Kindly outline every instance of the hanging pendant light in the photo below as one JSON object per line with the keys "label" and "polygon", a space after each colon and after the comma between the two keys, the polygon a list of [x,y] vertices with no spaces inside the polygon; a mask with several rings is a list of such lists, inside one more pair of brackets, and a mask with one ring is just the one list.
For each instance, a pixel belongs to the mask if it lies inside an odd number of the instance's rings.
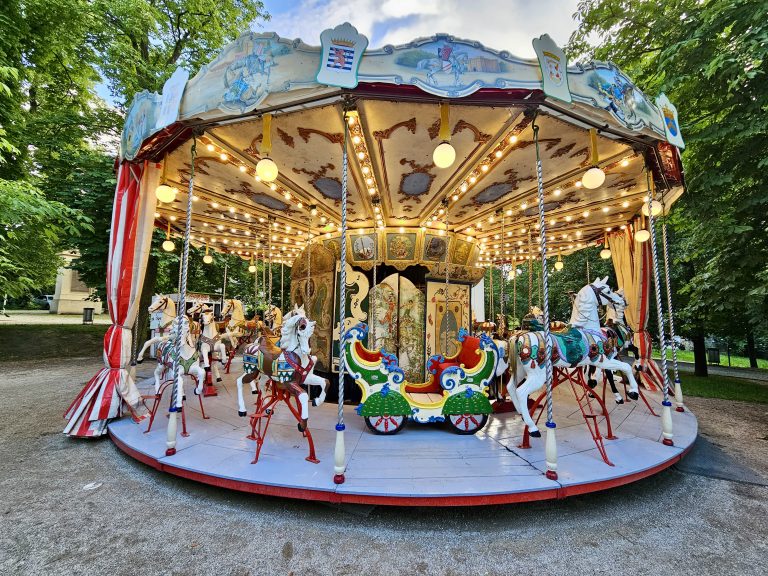
{"label": "hanging pendant light", "polygon": [[593,128],[589,130],[590,142],[590,151],[592,167],[583,175],[581,182],[586,189],[595,189],[599,187],[604,183],[606,176],[603,170],[598,166],[599,160],[597,145],[597,130]]}
{"label": "hanging pendant light", "polygon": [[206,249],[205,254],[203,258],[203,262],[206,264],[210,264],[213,262],[213,258],[209,253],[209,247],[207,243],[206,245]]}
{"label": "hanging pendant light", "polygon": [[251,254],[250,260],[250,264],[248,270],[251,273],[255,273],[257,270],[257,268],[254,262],[253,254]]}
{"label": "hanging pendant light", "polygon": [[167,227],[167,231],[166,240],[162,243],[162,247],[164,251],[169,252],[173,252],[175,248],[175,245],[171,239],[171,232],[170,221],[168,221]]}
{"label": "hanging pendant light", "polygon": [[604,237],[604,247],[600,252],[600,257],[605,260],[611,258],[611,251],[609,247],[608,248],[607,234],[605,234]]}
{"label": "hanging pendant light", "polygon": [[[641,228],[636,231],[634,235],[634,241],[641,243],[648,241],[650,238],[650,233],[647,229]],[[644,224],[644,220],[641,215],[640,221],[640,225],[643,226]]]}
{"label": "hanging pendant light", "polygon": [[561,256],[558,250],[558,256],[557,260],[554,265],[555,270],[559,271],[563,269],[564,268],[564,264],[562,260]]}
{"label": "hanging pendant light", "polygon": [[165,203],[170,203],[174,201],[179,190],[167,184],[166,177],[167,153],[163,162],[163,172],[161,180],[163,182],[154,190],[158,201]]}
{"label": "hanging pendant light", "polygon": [[440,125],[439,136],[441,143],[437,146],[433,152],[433,162],[437,167],[442,169],[450,167],[454,163],[456,156],[456,151],[450,143],[449,107],[448,103],[440,103]]}
{"label": "hanging pendant light", "polygon": [[[652,200],[651,205],[651,214],[655,217],[661,215],[662,211],[662,206],[660,202],[656,200]],[[644,202],[641,210],[643,215],[647,217],[649,215],[649,211],[648,204]]]}
{"label": "hanging pendant light", "polygon": [[271,126],[272,114],[265,114],[262,119],[263,127],[263,135],[262,139],[261,152],[263,156],[256,166],[256,170],[257,174],[262,181],[268,182],[272,182],[278,177],[278,168],[274,161],[268,156],[271,152]]}

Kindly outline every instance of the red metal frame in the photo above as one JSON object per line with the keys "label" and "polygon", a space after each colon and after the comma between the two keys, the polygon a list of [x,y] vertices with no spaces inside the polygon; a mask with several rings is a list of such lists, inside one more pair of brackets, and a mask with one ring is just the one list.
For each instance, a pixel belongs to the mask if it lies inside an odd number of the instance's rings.
{"label": "red metal frame", "polygon": [[[652,415],[656,417],[660,417],[653,409],[643,392],[642,386],[638,386],[638,392],[639,396],[642,400]],[[624,378],[622,378],[622,382],[624,387],[624,401],[629,404],[632,400],[627,396],[628,388],[628,384]],[[606,380],[603,376],[603,387],[602,396],[604,400],[606,391]]]}
{"label": "red metal frame", "polygon": [[[150,415],[149,421],[147,429],[144,433],[146,434],[150,432],[159,406],[161,402],[162,396],[165,391],[173,382],[173,380],[167,380],[162,383],[157,394],[149,395],[142,395],[142,401],[149,411]],[[186,429],[186,422],[184,406],[184,402],[182,402],[181,417],[182,415],[182,436],[185,437],[190,436]],[[209,419],[210,417],[206,416],[202,399],[202,395],[197,395],[199,402],[203,419]],[[152,406],[150,407],[146,405],[146,400],[150,399],[153,401]]]}
{"label": "red metal frame", "polygon": [[[574,394],[587,427],[597,448],[606,464],[613,466],[607,456],[597,420],[598,416],[592,408],[591,399],[596,400],[602,409],[602,414],[606,422],[607,432],[605,439],[613,440],[617,438],[613,433],[609,414],[602,398],[589,388],[584,378],[582,367],[574,369],[572,373],[560,368],[554,367],[553,374],[552,391],[563,381],[568,381]],[[544,405],[542,401],[546,396],[546,389],[537,398],[528,412],[533,413],[538,409],[539,413],[536,417],[536,423],[540,421],[543,411]],[[518,448],[525,449],[530,449],[530,432],[527,424],[524,429],[523,439]]]}
{"label": "red metal frame", "polygon": [[[257,394],[256,411],[251,417],[251,433],[247,438],[251,440],[255,440],[257,444],[253,464],[257,463],[277,402],[284,402],[298,423],[301,424],[302,420],[300,412],[300,406],[297,399],[295,408],[291,401],[293,397],[288,390],[279,387],[277,383],[271,381],[268,385],[270,389],[269,393],[265,395],[259,389]],[[320,463],[316,457],[314,444],[310,430],[306,428],[302,433],[307,440],[309,448],[309,454],[305,460],[314,463]]]}

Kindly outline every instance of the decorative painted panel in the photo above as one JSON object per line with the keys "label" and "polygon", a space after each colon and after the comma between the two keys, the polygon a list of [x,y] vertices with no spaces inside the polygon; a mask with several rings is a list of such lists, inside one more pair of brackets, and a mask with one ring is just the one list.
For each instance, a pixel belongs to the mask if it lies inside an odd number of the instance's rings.
{"label": "decorative painted panel", "polygon": [[445,283],[429,281],[427,285],[427,302],[425,359],[436,354],[447,356],[455,355],[458,351],[458,330],[463,327],[468,329],[470,321],[470,286],[465,284],[448,284],[448,296],[446,300]]}
{"label": "decorative painted panel", "polygon": [[[346,303],[345,330],[361,322],[367,322],[369,303],[368,299],[370,283],[364,273],[354,269],[346,262]],[[339,352],[339,325],[338,321],[340,301],[340,287],[341,277],[340,268],[337,264],[335,284],[334,309],[333,316],[333,371],[338,372]]]}
{"label": "decorative painted panel", "polygon": [[317,356],[317,369],[323,371],[330,371],[330,356],[333,324],[333,306],[334,272],[335,259],[332,252],[317,244],[311,244],[295,261],[291,271],[291,298],[290,309],[295,304],[304,305],[307,316],[317,322],[310,344],[312,352]]}

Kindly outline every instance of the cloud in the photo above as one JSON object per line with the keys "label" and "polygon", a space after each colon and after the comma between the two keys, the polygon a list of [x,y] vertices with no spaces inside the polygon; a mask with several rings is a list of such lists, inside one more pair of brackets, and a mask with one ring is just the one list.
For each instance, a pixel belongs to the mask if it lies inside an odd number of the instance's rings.
{"label": "cloud", "polygon": [[264,24],[264,29],[272,30],[285,37],[300,38],[310,45],[318,45],[321,30],[349,21],[371,41],[369,47],[374,48],[389,44],[403,44],[416,38],[442,33],[478,41],[488,47],[509,52],[520,57],[534,58],[531,40],[547,32],[559,45],[564,46],[576,25],[572,18],[578,0],[383,0],[298,0],[291,9],[273,14],[272,20]]}

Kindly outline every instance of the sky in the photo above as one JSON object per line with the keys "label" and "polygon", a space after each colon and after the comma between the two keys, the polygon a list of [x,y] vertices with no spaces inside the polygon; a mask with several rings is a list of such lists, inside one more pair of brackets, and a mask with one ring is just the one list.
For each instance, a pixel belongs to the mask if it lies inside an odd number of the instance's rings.
{"label": "sky", "polygon": [[310,45],[319,45],[319,35],[323,30],[348,21],[369,38],[369,48],[377,48],[389,44],[402,44],[419,37],[443,33],[478,41],[488,47],[498,50],[506,50],[516,56],[527,58],[535,56],[531,42],[535,38],[547,32],[560,47],[565,45],[576,26],[572,16],[576,12],[577,0],[264,0],[265,7],[272,17],[271,21],[258,23],[253,27],[255,31],[273,31],[286,38],[300,38]]}

